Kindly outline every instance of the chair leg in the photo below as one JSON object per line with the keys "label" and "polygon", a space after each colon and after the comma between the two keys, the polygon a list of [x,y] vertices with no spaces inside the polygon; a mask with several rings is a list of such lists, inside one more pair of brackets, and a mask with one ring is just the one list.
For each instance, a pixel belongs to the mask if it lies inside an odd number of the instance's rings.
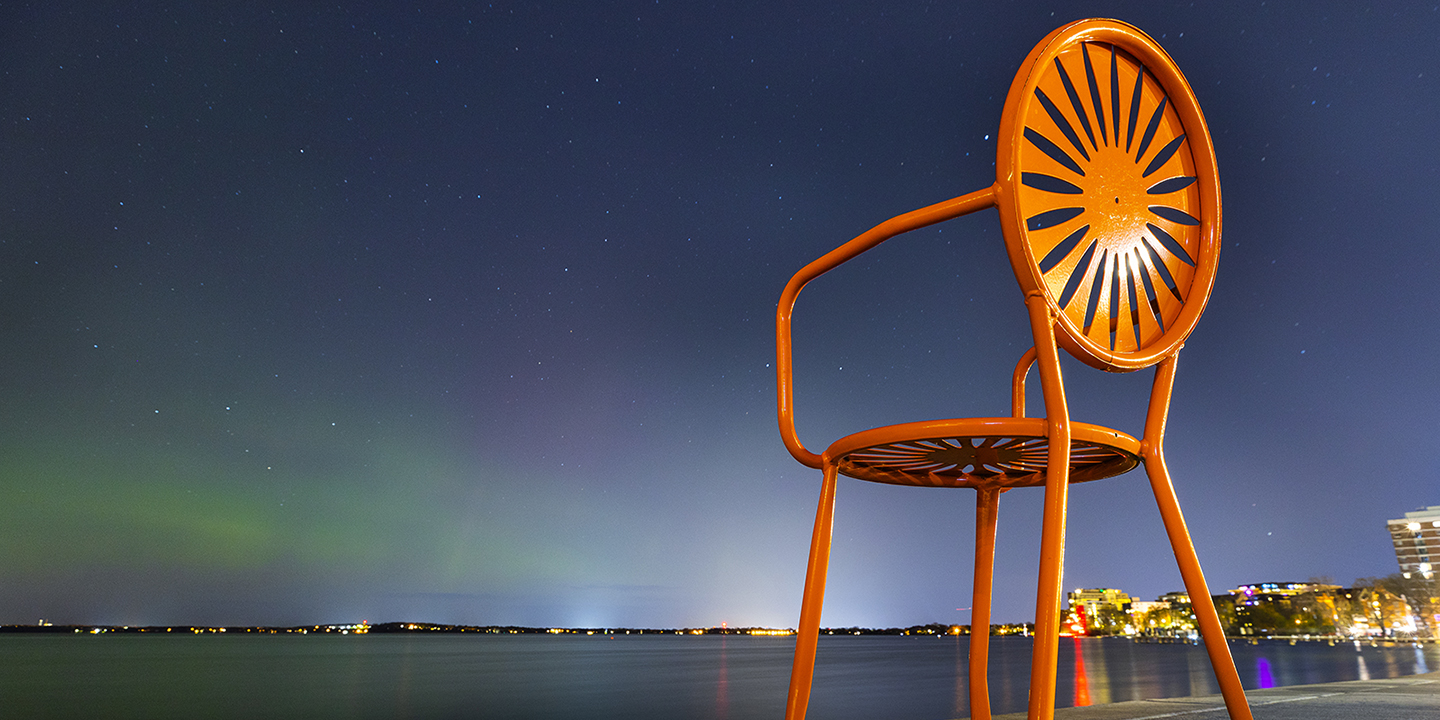
{"label": "chair leg", "polygon": [[973,720],[990,720],[991,712],[988,691],[988,654],[993,576],[999,488],[977,489],[976,506],[976,540],[969,653],[969,682],[970,716]]}
{"label": "chair leg", "polygon": [[1146,457],[1145,467],[1203,639],[1214,672],[1221,690],[1231,720],[1252,720],[1251,712],[1197,557],[1162,456],[1158,451]]}
{"label": "chair leg", "polygon": [[1064,441],[1064,460],[1057,472],[1054,466],[1057,441],[1052,438],[1050,466],[1048,470],[1042,524],[1042,537],[1035,617],[1035,629],[1027,715],[1030,720],[1050,720],[1054,717],[1060,622],[1060,603],[1068,493],[1068,436]]}
{"label": "chair leg", "polygon": [[1058,657],[1061,591],[1067,509],[1071,435],[1068,410],[1054,332],[1056,317],[1043,294],[1036,292],[1025,297],[1034,339],[1046,415],[1048,450],[1035,619],[1035,633],[1032,657],[1028,707],[1028,720],[1051,720],[1054,714],[1056,672]]}
{"label": "chair leg", "polygon": [[831,543],[833,516],[838,470],[833,464],[825,463],[824,478],[813,531],[803,596],[785,715],[786,720],[804,720],[812,683],[818,635]]}

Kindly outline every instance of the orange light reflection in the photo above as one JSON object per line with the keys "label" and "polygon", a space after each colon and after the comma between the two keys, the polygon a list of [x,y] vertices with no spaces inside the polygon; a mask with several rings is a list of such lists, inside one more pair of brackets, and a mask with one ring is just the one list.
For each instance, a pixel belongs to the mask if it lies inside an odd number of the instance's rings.
{"label": "orange light reflection", "polygon": [[1088,706],[1092,704],[1090,695],[1081,646],[1082,638],[1073,637],[1075,674],[1074,679],[1074,697],[1073,706],[1078,707]]}

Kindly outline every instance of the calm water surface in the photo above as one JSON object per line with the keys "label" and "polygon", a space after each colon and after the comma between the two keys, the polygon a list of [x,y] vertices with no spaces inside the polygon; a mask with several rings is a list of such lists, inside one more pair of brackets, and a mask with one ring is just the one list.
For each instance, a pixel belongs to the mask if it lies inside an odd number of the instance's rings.
{"label": "calm water surface", "polygon": [[[782,717],[794,639],[739,636],[402,636],[98,636],[4,635],[0,637],[0,718],[533,718],[538,720],[596,718],[749,720]],[[821,638],[810,719],[897,717],[940,720],[967,716],[966,638],[871,636]],[[1058,700],[1062,707],[1219,692],[1202,647],[1182,644],[1142,644],[1120,639],[1074,639],[1061,643]],[[1244,685],[1251,688],[1400,676],[1440,669],[1440,647],[1263,642],[1231,645]],[[995,713],[1022,711],[1026,701],[1030,640],[994,638],[989,682]]]}

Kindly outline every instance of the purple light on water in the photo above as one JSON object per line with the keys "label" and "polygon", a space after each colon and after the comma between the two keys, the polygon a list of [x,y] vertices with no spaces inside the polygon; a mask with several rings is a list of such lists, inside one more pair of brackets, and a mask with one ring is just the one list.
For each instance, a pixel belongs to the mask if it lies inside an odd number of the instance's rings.
{"label": "purple light on water", "polygon": [[1268,659],[1261,657],[1257,659],[1257,664],[1256,668],[1258,685],[1259,688],[1271,688],[1275,687],[1275,681],[1271,669],[1271,665]]}

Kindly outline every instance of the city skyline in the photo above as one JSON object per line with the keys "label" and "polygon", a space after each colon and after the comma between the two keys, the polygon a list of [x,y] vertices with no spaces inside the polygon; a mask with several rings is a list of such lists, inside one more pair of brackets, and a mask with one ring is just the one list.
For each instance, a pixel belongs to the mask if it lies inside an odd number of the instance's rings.
{"label": "city skyline", "polygon": [[[0,623],[287,625],[354,618],[535,626],[794,626],[821,477],[788,456],[775,426],[775,302],[797,269],[883,220],[993,183],[1001,107],[1016,69],[1041,37],[1088,15],[1120,18],[1153,36],[1190,80],[1214,140],[1224,204],[1223,248],[1212,298],[1180,357],[1166,438],[1166,460],[1211,589],[1272,578],[1367,577],[1394,561],[1383,523],[1413,507],[1438,504],[1432,416],[1440,391],[1419,379],[1440,348],[1428,271],[1440,265],[1440,173],[1432,133],[1440,99],[1433,59],[1440,14],[1433,6],[1245,3],[1173,6],[1133,2],[937,6],[929,3],[692,6],[647,0],[614,5],[391,7],[33,4],[0,9],[0,369]],[[894,239],[807,288],[795,312],[798,432],[811,448],[886,423],[1008,413],[1010,370],[1029,344],[1023,305],[991,210]],[[969,623],[974,493],[894,487],[841,479],[823,626]],[[1182,586],[1143,472],[1074,487],[1063,587],[1120,587],[1149,598]],[[1000,497],[993,621],[1033,618],[1042,492],[1019,489]],[[1105,375],[1063,358],[1073,418],[1138,433],[1152,372]]]}

